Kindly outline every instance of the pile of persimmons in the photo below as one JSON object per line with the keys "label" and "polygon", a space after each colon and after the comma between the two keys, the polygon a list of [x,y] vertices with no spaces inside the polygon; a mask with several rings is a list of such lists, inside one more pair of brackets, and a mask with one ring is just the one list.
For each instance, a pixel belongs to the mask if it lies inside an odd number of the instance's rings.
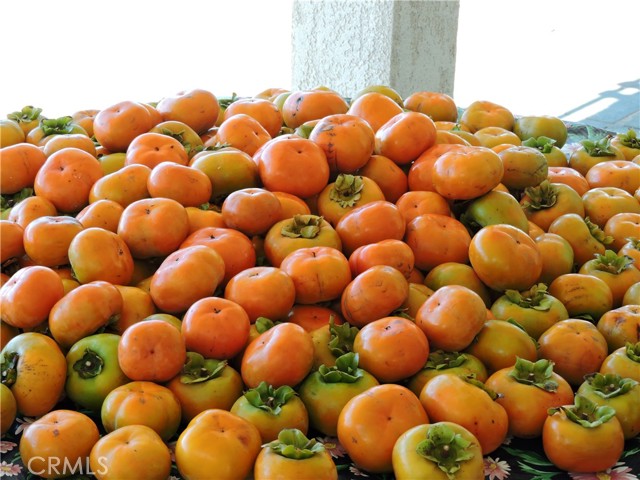
{"label": "pile of persimmons", "polygon": [[403,98],[389,86],[370,86],[349,99],[326,87],[299,92],[272,88],[250,98],[221,98],[199,88],[163,98],[155,104],[129,101],[52,120],[30,106],[0,121],[2,388],[2,434],[12,429],[16,415],[33,419],[18,441],[22,461],[31,473],[50,478],[87,465],[96,479],[167,478],[173,465],[167,442],[175,442],[175,464],[182,478],[337,478],[338,472],[326,446],[312,438],[309,431],[336,438],[358,468],[368,473],[392,473],[397,478],[483,479],[483,457],[497,449],[507,437],[539,438],[550,463],[568,472],[599,472],[615,466],[626,442],[640,433],[640,141],[633,130],[568,144],[567,124],[552,116],[516,116],[504,106],[477,100],[460,113],[451,96],[426,90]]}

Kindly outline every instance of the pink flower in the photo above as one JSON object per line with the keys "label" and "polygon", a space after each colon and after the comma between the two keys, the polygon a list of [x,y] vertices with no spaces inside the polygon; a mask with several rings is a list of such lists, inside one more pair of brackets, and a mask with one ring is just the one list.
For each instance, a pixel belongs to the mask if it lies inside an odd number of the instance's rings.
{"label": "pink flower", "polygon": [[326,450],[330,454],[332,458],[340,458],[344,457],[347,453],[343,446],[339,442],[337,438],[326,436],[328,437],[317,437],[316,440],[324,445]]}
{"label": "pink flower", "polygon": [[167,447],[169,448],[171,461],[174,463],[176,462],[175,453],[175,452],[177,441],[173,441],[175,442],[167,443]]}
{"label": "pink flower", "polygon": [[0,463],[0,477],[11,477],[16,476],[20,474],[22,470],[21,466],[17,464],[7,464],[5,460]]}
{"label": "pink flower", "polygon": [[28,426],[35,421],[35,418],[23,417],[25,418],[16,418],[16,423],[17,421],[18,425],[15,430],[15,435],[20,435],[24,430]]}
{"label": "pink flower", "polygon": [[349,471],[355,475],[358,476],[368,477],[369,475],[363,472],[355,466],[353,465],[352,464],[349,468]]}
{"label": "pink flower", "polygon": [[614,469],[610,468],[602,472],[586,473],[570,473],[571,480],[637,480],[638,478],[635,474],[631,473],[632,471],[630,467],[624,465],[624,463],[617,463]]}
{"label": "pink flower", "polygon": [[488,456],[484,458],[484,476],[489,478],[489,480],[503,480],[509,477],[510,473],[510,467],[506,461],[502,461],[497,457],[494,459]]}
{"label": "pink flower", "polygon": [[2,453],[3,454],[13,450],[17,445],[18,444],[8,441],[0,441],[0,453]]}

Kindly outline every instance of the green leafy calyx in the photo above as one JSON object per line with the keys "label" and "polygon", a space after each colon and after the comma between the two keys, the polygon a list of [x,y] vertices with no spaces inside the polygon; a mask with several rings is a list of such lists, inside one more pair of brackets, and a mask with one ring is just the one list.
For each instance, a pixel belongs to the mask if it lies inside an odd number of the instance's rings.
{"label": "green leafy calyx", "polygon": [[518,357],[513,368],[508,375],[519,383],[536,387],[549,392],[554,392],[558,389],[558,384],[553,378],[553,362],[546,359],[541,359],[535,362],[531,361]]}
{"label": "green leafy calyx", "polygon": [[547,180],[545,180],[537,186],[525,188],[524,192],[528,199],[523,202],[523,208],[537,211],[547,209],[552,207],[557,203],[558,193],[558,188]]}
{"label": "green leafy calyx", "polygon": [[599,406],[584,396],[577,393],[575,397],[575,401],[574,405],[562,406],[549,409],[548,414],[552,415],[560,411],[564,412],[568,419],[586,428],[595,428],[611,420],[615,415],[615,409],[609,406]]}
{"label": "green leafy calyx", "polygon": [[363,176],[359,176],[347,174],[339,174],[336,179],[333,186],[329,192],[329,199],[339,204],[341,208],[347,208],[355,206],[361,198],[361,193],[364,187]]}
{"label": "green leafy calyx", "polygon": [[585,217],[584,221],[589,230],[589,231],[594,238],[604,245],[609,245],[614,241],[613,237],[606,235],[602,229],[596,224],[591,221],[589,217]]}
{"label": "green leafy calyx", "polygon": [[318,372],[322,380],[326,383],[356,383],[363,375],[362,369],[358,368],[359,356],[357,353],[349,352],[337,358],[335,366],[329,367],[322,365],[319,367]]}
{"label": "green leafy calyx", "polygon": [[301,238],[312,239],[317,237],[320,233],[322,226],[323,218],[315,215],[295,215],[292,219],[283,226],[281,230],[281,234],[286,237],[293,238]]}
{"label": "green leafy calyx", "polygon": [[538,149],[541,153],[546,154],[551,153],[552,150],[557,140],[544,136],[536,137],[532,137],[522,142],[522,145],[525,146]]}
{"label": "green leafy calyx", "polygon": [[516,290],[509,290],[505,291],[505,297],[511,302],[522,308],[528,308],[540,311],[548,311],[551,309],[553,302],[553,297],[548,294],[546,284],[540,283],[533,286],[528,290],[520,292]]}
{"label": "green leafy calyx", "polygon": [[273,415],[279,415],[283,407],[296,393],[291,387],[286,385],[276,388],[262,381],[258,386],[245,392],[244,396],[251,405],[257,408]]}
{"label": "green leafy calyx", "polygon": [[425,369],[442,370],[459,367],[466,362],[467,358],[465,354],[453,351],[436,350],[430,353],[427,361],[425,365]]}
{"label": "green leafy calyx", "polygon": [[104,360],[99,354],[90,348],[86,348],[81,358],[76,361],[73,366],[73,369],[81,379],[88,379],[96,377],[101,373],[104,366]]}
{"label": "green leafy calyx", "polygon": [[180,382],[183,384],[192,384],[205,382],[219,377],[228,363],[226,360],[206,359],[200,354],[195,352],[187,352],[187,359],[180,375]]}
{"label": "green leafy calyx", "polygon": [[585,380],[595,393],[601,397],[607,399],[617,397],[629,393],[632,389],[638,385],[637,381],[630,378],[624,378],[616,374],[609,374],[593,373],[585,377]]}
{"label": "green leafy calyx", "polygon": [[462,463],[473,458],[474,454],[470,449],[472,443],[457,433],[447,425],[437,423],[430,426],[427,431],[426,439],[422,440],[416,447],[417,454],[424,458],[433,462],[437,465],[439,469],[445,473],[450,480],[454,479],[456,473],[460,470]]}
{"label": "green leafy calyx", "polygon": [[615,251],[610,250],[606,250],[604,254],[597,254],[594,263],[595,268],[598,270],[616,275],[620,274],[634,264],[634,260],[632,257],[625,255],[617,255]]}
{"label": "green leafy calyx", "polygon": [[601,157],[614,156],[616,155],[615,151],[611,149],[611,136],[606,136],[598,140],[594,140],[586,139],[580,142],[587,154],[592,157]]}
{"label": "green leafy calyx", "polygon": [[336,358],[352,351],[355,338],[359,330],[357,327],[351,325],[347,322],[345,322],[340,325],[335,325],[333,316],[332,315],[329,321],[330,340],[328,346],[330,351]]}
{"label": "green leafy calyx", "polygon": [[313,457],[315,454],[323,452],[325,449],[324,445],[314,439],[308,439],[300,429],[284,429],[280,431],[277,439],[265,445],[277,454],[293,460],[303,460]]}

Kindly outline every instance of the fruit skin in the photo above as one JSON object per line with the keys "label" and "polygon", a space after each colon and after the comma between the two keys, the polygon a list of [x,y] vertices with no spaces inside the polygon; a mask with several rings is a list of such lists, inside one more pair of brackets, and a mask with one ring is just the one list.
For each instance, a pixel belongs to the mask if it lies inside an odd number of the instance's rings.
{"label": "fruit skin", "polygon": [[10,429],[16,417],[17,411],[17,404],[12,392],[5,384],[0,384],[0,433],[3,435]]}

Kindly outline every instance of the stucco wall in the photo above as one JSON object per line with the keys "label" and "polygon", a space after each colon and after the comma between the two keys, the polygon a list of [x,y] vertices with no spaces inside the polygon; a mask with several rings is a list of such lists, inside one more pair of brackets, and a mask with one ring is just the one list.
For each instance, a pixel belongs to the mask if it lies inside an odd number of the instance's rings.
{"label": "stucco wall", "polygon": [[396,0],[294,0],[292,16],[292,89],[303,89],[323,85],[334,89],[346,96],[350,96],[365,86],[375,84],[392,85],[404,96],[419,90],[429,90],[453,93],[459,0],[400,1]]}

